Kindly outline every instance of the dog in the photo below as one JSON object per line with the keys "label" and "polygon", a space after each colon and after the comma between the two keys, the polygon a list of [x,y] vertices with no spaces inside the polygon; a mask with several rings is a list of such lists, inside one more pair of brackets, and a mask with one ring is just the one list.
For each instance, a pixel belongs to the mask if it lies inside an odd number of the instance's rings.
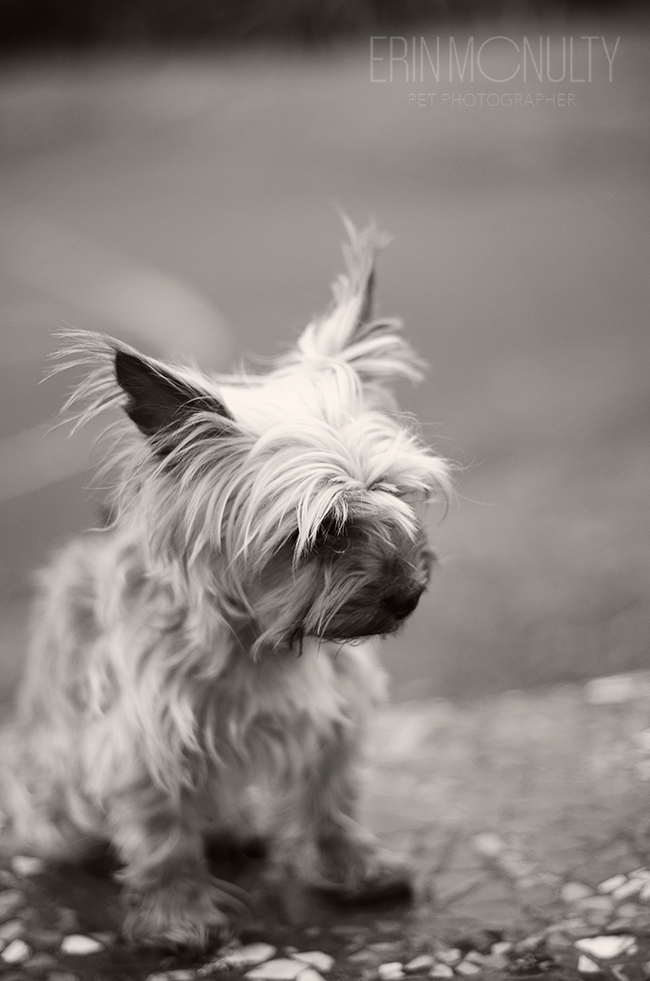
{"label": "dog", "polygon": [[124,935],[129,941],[201,947],[230,935],[240,902],[235,888],[210,876],[205,843],[215,836],[240,842],[253,835],[267,840],[270,860],[280,878],[350,898],[378,889],[405,871],[355,819],[359,747],[372,707],[384,696],[385,678],[369,639],[395,632],[415,609],[436,560],[427,545],[420,503],[447,500],[451,465],[429,448],[397,408],[390,384],[397,379],[420,380],[423,367],[394,319],[372,318],[374,256],[386,242],[372,225],[360,232],[346,221],[349,239],[344,249],[348,271],[334,283],[332,304],[265,373],[206,374],[193,367],[167,364],[101,334],[66,330],[61,367],[83,366],[87,373],[66,406],[79,425],[110,408],[121,407],[121,421],[112,427],[110,522],[70,542],[40,576],[32,643],[14,722],[3,732],[1,794],[5,819],[4,849],[73,860],[98,841],[108,842],[120,861],[125,904]]}

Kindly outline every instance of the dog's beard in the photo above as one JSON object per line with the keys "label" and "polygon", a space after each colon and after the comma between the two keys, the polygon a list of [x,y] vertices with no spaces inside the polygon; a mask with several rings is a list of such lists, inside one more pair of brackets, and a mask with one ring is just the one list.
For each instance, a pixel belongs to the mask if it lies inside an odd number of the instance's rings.
{"label": "dog's beard", "polygon": [[354,527],[348,537],[338,536],[336,552],[330,543],[321,546],[297,564],[290,544],[285,543],[252,586],[247,587],[245,603],[241,607],[240,626],[248,618],[255,634],[251,654],[256,657],[265,650],[300,649],[303,638],[312,637],[326,641],[341,641],[395,633],[414,610],[428,582],[434,557],[423,545],[423,536],[405,546],[402,535],[400,552],[384,527],[372,534]]}

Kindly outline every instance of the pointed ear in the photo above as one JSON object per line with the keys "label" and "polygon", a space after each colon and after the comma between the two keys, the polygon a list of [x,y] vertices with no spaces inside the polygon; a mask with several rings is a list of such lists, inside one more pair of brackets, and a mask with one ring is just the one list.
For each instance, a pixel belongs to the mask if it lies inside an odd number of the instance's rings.
{"label": "pointed ear", "polygon": [[226,419],[232,420],[232,416],[217,398],[195,387],[174,371],[128,351],[116,348],[114,360],[115,377],[119,385],[129,398],[123,408],[128,416],[148,438],[156,437],[179,427],[194,413],[200,411],[214,413]]}
{"label": "pointed ear", "polygon": [[349,363],[365,383],[375,383],[392,378],[404,377],[417,382],[423,375],[423,364],[401,335],[402,323],[394,318],[373,318],[373,308],[375,277],[374,266],[375,255],[388,243],[388,238],[371,225],[359,232],[348,218],[343,218],[349,238],[343,249],[347,267],[346,273],[338,277],[333,286],[334,304],[326,315],[308,326],[300,337],[295,351],[290,353],[285,360],[291,362],[317,361],[330,358]]}

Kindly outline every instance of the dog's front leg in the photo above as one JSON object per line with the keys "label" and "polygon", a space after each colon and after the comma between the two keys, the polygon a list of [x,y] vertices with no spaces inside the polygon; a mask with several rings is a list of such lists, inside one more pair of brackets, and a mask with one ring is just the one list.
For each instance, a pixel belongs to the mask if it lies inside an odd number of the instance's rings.
{"label": "dog's front leg", "polygon": [[232,913],[237,900],[209,875],[205,860],[203,837],[191,803],[186,800],[172,801],[157,787],[142,781],[122,791],[111,803],[109,819],[113,842],[124,865],[120,877],[126,886],[127,913],[124,924],[124,934],[129,940],[160,944],[180,944],[203,948],[211,935],[223,939],[232,933]]}
{"label": "dog's front leg", "polygon": [[317,764],[306,772],[299,795],[287,809],[279,844],[280,859],[303,884],[342,895],[349,899],[380,896],[390,893],[407,893],[410,888],[410,874],[407,862],[383,849],[373,834],[361,826],[356,819],[358,785],[356,741],[345,728],[337,726],[334,738],[319,753]]}

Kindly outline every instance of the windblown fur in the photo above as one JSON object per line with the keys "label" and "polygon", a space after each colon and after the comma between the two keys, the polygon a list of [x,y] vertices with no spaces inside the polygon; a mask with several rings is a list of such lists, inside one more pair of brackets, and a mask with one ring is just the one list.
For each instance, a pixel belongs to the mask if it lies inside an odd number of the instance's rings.
{"label": "windblown fur", "polygon": [[211,878],[203,854],[210,836],[267,836],[276,869],[309,885],[358,894],[395,874],[395,866],[355,822],[355,765],[360,738],[371,707],[382,696],[384,679],[367,638],[395,631],[414,608],[428,580],[431,561],[415,502],[444,497],[449,487],[448,464],[429,449],[397,411],[389,384],[397,378],[419,379],[423,366],[402,337],[400,322],[372,317],[373,259],[383,240],[372,227],[360,233],[348,224],[347,271],[334,285],[334,304],[266,374],[207,375],[192,367],[168,365],[107,337],[80,331],[64,331],[60,368],[83,365],[89,372],[66,406],[80,425],[114,405],[124,409],[107,462],[111,475],[111,525],[74,540],[41,575],[32,646],[14,725],[3,733],[2,805],[8,817],[3,846],[53,857],[74,857],[99,839],[111,842],[120,860],[128,905],[124,932],[134,939],[203,945],[210,934],[227,935],[238,900],[227,886]]}

